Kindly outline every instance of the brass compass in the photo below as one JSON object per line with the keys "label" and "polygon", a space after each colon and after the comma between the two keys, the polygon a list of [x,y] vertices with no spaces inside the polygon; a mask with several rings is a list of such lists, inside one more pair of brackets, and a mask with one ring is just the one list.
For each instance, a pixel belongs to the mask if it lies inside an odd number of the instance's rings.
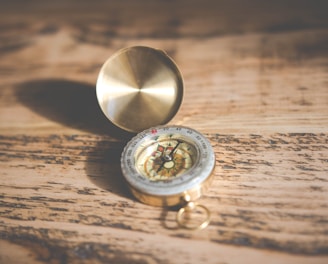
{"label": "brass compass", "polygon": [[[121,167],[123,175],[131,191],[136,198],[144,203],[156,206],[173,206],[182,205],[177,214],[177,223],[182,227],[189,229],[201,229],[206,227],[210,220],[210,212],[206,207],[195,202],[205,192],[211,181],[215,164],[215,156],[210,142],[200,133],[193,129],[182,126],[162,126],[172,119],[181,104],[183,92],[183,83],[181,75],[177,67],[170,57],[163,51],[147,47],[137,46],[121,50],[108,59],[103,66],[100,72],[97,83],[97,97],[102,110],[109,120],[117,126],[129,132],[138,133],[126,145],[121,156]],[[202,210],[204,216],[200,223],[192,224],[185,220],[185,215],[197,212]]]}

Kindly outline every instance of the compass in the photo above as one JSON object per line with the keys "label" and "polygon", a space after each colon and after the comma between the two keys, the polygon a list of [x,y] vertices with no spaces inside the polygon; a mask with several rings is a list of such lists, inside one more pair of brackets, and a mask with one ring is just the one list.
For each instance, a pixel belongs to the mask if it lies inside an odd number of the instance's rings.
{"label": "compass", "polygon": [[121,157],[121,166],[123,174],[134,196],[142,202],[148,204],[156,206],[173,206],[185,204],[178,213],[178,224],[182,223],[182,215],[187,210],[194,210],[198,207],[202,208],[208,216],[201,225],[194,226],[190,229],[196,229],[208,224],[209,211],[206,207],[190,202],[196,200],[202,196],[208,187],[211,181],[215,164],[215,157],[214,152],[210,143],[202,134],[191,128],[180,126],[159,126],[143,131],[129,141],[124,150]]}
{"label": "compass", "polygon": [[[182,102],[183,90],[183,82],[181,74],[177,66],[171,58],[162,50],[141,46],[135,46],[120,50],[110,57],[103,65],[98,76],[96,94],[101,109],[111,123],[125,131],[136,134],[127,144],[121,156],[121,166],[123,175],[133,195],[142,202],[154,206],[180,206],[177,216],[177,223],[182,227],[189,229],[201,229],[207,226],[210,220],[210,212],[205,206],[194,202],[203,195],[210,183],[215,163],[215,155],[210,143],[204,135],[191,128],[173,125],[165,126],[176,114]],[[185,220],[188,215],[197,213],[201,210],[206,217],[196,224],[191,224]]]}

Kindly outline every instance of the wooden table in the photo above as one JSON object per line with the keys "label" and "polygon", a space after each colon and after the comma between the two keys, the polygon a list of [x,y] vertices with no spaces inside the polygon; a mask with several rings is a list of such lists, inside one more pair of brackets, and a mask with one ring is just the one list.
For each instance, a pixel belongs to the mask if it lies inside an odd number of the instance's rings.
{"label": "wooden table", "polygon": [[[0,228],[0,263],[328,263],[328,26],[326,1],[145,1],[38,1],[2,1],[0,11]],[[143,45],[164,49],[178,64],[185,80],[185,95],[181,109],[170,123],[189,126],[205,134],[211,142],[216,152],[216,166],[213,185],[201,201],[212,211],[212,222],[205,230],[190,231],[177,228],[175,217],[176,211],[141,204],[131,196],[122,178],[119,161],[120,155],[128,136],[112,126],[100,110],[95,95],[95,85],[98,73],[103,62],[118,49],[134,45]]]}

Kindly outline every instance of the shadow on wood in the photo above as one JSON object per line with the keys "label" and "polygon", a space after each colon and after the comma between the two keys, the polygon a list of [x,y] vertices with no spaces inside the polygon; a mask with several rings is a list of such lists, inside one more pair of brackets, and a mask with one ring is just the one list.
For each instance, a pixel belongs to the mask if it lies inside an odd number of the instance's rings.
{"label": "shadow on wood", "polygon": [[16,87],[16,95],[19,101],[40,115],[44,116],[49,119],[62,124],[66,126],[92,133],[103,135],[108,135],[119,138],[129,137],[130,135],[113,125],[102,113],[97,101],[95,88],[92,85],[88,84],[65,80],[48,79],[44,80],[35,80],[22,83]]}
{"label": "shadow on wood", "polygon": [[106,140],[101,140],[92,149],[89,153],[86,160],[85,167],[86,173],[92,182],[99,187],[106,190],[116,194],[124,197],[128,197],[133,199],[128,189],[123,177],[120,166],[120,160],[121,154],[125,145],[125,142],[121,142]]}

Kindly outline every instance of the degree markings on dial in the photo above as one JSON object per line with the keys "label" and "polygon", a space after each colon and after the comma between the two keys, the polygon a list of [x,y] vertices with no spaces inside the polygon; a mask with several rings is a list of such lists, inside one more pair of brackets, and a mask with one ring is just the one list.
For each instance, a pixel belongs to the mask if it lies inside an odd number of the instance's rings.
{"label": "degree markings on dial", "polygon": [[[210,144],[203,135],[192,129],[181,127],[171,126],[173,127],[160,127],[154,128],[153,134],[148,130],[135,137],[127,146],[123,160],[123,165],[125,169],[124,176],[132,186],[139,190],[146,191],[155,195],[168,193],[182,192],[187,189],[192,188],[206,179],[211,172],[213,163],[212,150]],[[162,151],[167,154],[175,147],[179,140],[183,141],[174,152],[175,165],[171,164],[167,164],[163,170],[158,173],[156,171],[161,163],[160,156]],[[157,152],[154,156],[150,155],[157,150]],[[163,149],[157,149],[161,145]]]}

